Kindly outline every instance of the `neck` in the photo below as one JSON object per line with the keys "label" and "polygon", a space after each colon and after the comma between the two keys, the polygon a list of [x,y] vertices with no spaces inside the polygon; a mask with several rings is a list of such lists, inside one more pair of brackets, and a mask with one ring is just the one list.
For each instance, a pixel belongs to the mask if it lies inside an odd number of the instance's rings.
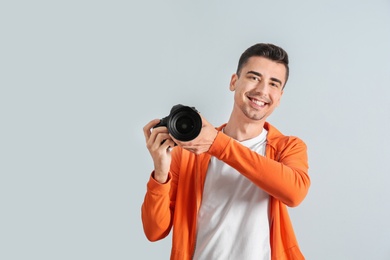
{"label": "neck", "polygon": [[234,117],[231,115],[229,120],[224,129],[224,133],[238,141],[243,141],[254,138],[255,137],[261,134],[262,131],[264,126],[265,121],[263,120],[256,121],[251,119],[241,120],[236,117]]}

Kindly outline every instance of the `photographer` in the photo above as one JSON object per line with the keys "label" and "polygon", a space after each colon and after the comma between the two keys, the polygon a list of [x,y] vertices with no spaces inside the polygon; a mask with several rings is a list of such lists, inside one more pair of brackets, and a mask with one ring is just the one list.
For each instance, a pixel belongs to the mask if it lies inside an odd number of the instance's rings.
{"label": "photographer", "polygon": [[216,128],[201,116],[201,131],[193,140],[181,141],[174,137],[166,126],[154,127],[160,123],[160,119],[150,121],[143,129],[147,146],[154,163],[154,170],[147,185],[147,190],[141,211],[144,231],[149,240],[155,241],[166,237],[173,227],[171,259],[279,259],[304,259],[295,237],[286,206],[295,207],[305,198],[310,185],[306,144],[297,137],[285,136],[265,120],[279,104],[289,75],[288,56],[284,50],[272,44],[261,44],[250,47],[241,55],[236,73],[231,76],[230,90],[234,92],[234,102],[231,115],[227,123]]}

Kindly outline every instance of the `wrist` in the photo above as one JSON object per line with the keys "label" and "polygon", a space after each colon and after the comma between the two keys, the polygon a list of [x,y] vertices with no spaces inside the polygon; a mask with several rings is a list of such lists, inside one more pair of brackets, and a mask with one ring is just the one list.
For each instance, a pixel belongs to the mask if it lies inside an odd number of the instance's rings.
{"label": "wrist", "polygon": [[166,183],[168,180],[168,174],[163,173],[159,173],[155,171],[154,171],[152,175],[153,179],[162,184]]}

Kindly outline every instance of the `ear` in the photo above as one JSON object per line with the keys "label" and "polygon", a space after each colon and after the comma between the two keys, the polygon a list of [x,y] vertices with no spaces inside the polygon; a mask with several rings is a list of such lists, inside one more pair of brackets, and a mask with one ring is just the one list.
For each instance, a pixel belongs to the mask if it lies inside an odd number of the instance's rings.
{"label": "ear", "polygon": [[235,85],[238,78],[238,75],[237,74],[233,74],[231,77],[230,83],[230,87],[228,88],[232,91],[235,91],[236,87]]}

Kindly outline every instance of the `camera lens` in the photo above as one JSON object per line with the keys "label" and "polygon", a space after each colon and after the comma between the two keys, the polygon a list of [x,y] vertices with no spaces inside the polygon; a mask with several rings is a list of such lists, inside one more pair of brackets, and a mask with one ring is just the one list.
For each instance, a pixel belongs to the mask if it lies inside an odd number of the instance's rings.
{"label": "camera lens", "polygon": [[179,133],[183,134],[187,134],[192,131],[194,127],[194,123],[192,119],[187,116],[183,116],[177,120],[176,124],[176,128]]}
{"label": "camera lens", "polygon": [[174,111],[174,112],[171,116],[167,126],[169,131],[175,139],[182,141],[189,141],[195,139],[199,134],[201,130],[202,126],[202,121],[200,115],[194,110],[189,107],[181,107]]}

